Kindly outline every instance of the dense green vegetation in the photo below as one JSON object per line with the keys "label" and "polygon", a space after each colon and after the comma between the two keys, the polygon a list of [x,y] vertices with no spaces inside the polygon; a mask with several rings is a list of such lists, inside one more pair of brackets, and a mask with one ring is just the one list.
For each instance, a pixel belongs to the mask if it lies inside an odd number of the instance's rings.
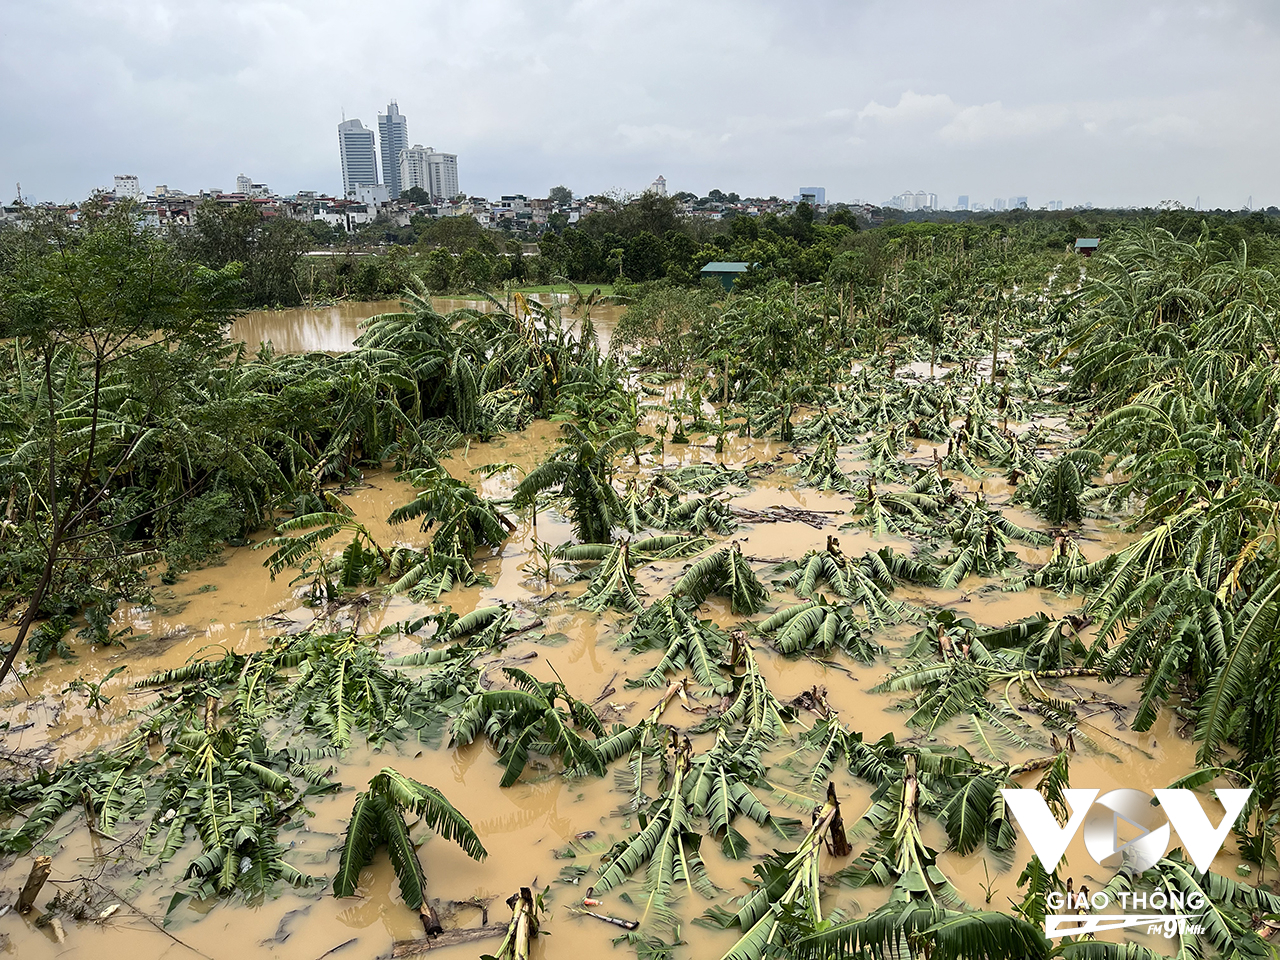
{"label": "dense green vegetation", "polygon": [[[818,217],[807,204],[798,204],[793,214],[748,215],[729,209],[721,220],[682,217],[677,199],[646,194],[629,202],[598,196],[602,207],[572,225],[557,213],[539,233],[519,235],[483,228],[470,216],[431,218],[416,213],[407,227],[397,227],[385,218],[361,226],[353,236],[322,222],[303,223],[278,216],[267,218],[253,205],[225,206],[209,200],[200,207],[194,228],[174,238],[183,254],[215,269],[235,261],[244,265],[239,304],[248,307],[286,306],[343,299],[368,300],[396,298],[415,275],[435,293],[541,287],[565,280],[581,285],[625,285],[663,280],[682,286],[699,286],[701,268],[711,261],[741,261],[757,265],[739,284],[747,291],[777,280],[805,284],[840,277],[882,281],[894,272],[905,248],[909,259],[917,259],[916,243],[966,246],[998,240],[1016,252],[1065,252],[1078,236],[1107,236],[1136,222],[1158,226],[1187,241],[1205,234],[1234,246],[1246,240],[1268,259],[1280,234],[1280,211],[1200,214],[1185,210],[1048,212],[1020,210],[1001,214],[906,215],[889,209],[875,211],[877,227],[868,231],[869,220],[838,207]],[[323,255],[303,256],[310,249]]]}
{"label": "dense green vegetation", "polygon": [[[305,797],[340,785],[311,764],[353,744],[489,742],[503,767],[502,789],[524,777],[532,756],[556,758],[555,776],[591,781],[614,773],[633,832],[584,868],[583,882],[597,897],[628,884],[640,927],[627,935],[643,956],[670,956],[684,917],[709,900],[699,923],[734,930],[727,959],[905,954],[938,957],[1050,956],[1143,959],[1152,953],[1095,940],[1049,944],[1042,895],[1066,878],[1026,864],[1024,900],[969,905],[944,870],[931,838],[1008,869],[1018,836],[998,790],[1035,785],[1061,815],[1077,749],[1107,754],[1071,682],[1141,678],[1141,697],[1124,721],[1137,732],[1168,710],[1185,720],[1199,748],[1181,784],[1252,786],[1238,854],[1258,868],[1258,881],[1200,872],[1172,851],[1155,870],[1107,887],[1204,892],[1213,906],[1203,935],[1180,934],[1173,948],[1184,955],[1267,956],[1255,918],[1278,912],[1280,513],[1276,246],[1268,222],[1115,221],[1088,262],[1062,252],[1062,226],[1049,221],[929,224],[856,231],[850,225],[761,219],[707,241],[718,252],[762,264],[734,295],[715,296],[681,272],[698,259],[655,204],[565,233],[540,255],[619,248],[633,303],[602,354],[588,319],[567,333],[557,311],[517,296],[492,311],[439,314],[411,268],[403,280],[404,311],[371,320],[354,350],[340,356],[249,355],[223,337],[245,285],[263,283],[228,240],[177,248],[140,228],[125,209],[35,225],[0,237],[2,597],[6,612],[22,611],[7,666],[75,651],[72,628],[97,643],[113,643],[111,612],[123,601],[146,603],[152,572],[175,577],[256,529],[274,526],[264,558],[273,574],[296,568],[316,604],[334,606],[355,591],[408,594],[423,616],[370,636],[324,623],[246,655],[219,650],[140,684],[161,691],[134,732],[110,749],[0,784],[0,851],[26,853],[78,804],[93,810],[105,836],[128,820],[145,824],[144,852],[159,864],[193,851],[179,895],[259,897],[279,881],[308,884],[278,839]],[[620,644],[633,652],[661,651],[625,678],[633,686],[668,690],[649,714],[608,727],[597,709],[561,680],[505,665],[496,685],[481,683],[482,659],[530,628],[502,605],[459,616],[436,602],[458,585],[481,583],[480,553],[503,542],[512,511],[535,517],[531,564],[546,584],[577,576],[576,598],[547,600],[618,619]],[[840,524],[892,542],[845,553],[833,524],[824,547],[779,560],[745,557],[733,531],[761,518],[734,502],[776,464],[710,462],[671,468],[662,453],[696,435],[723,451],[736,438],[769,438],[796,451],[789,481],[848,498]],[[356,801],[333,892],[348,895],[377,846],[386,844],[409,906],[422,902],[424,876],[403,821],[408,810],[477,857],[485,852],[459,804],[389,768]],[[881,663],[917,737],[871,741],[818,690],[786,702],[761,661],[775,655]],[[447,472],[440,460],[461,441],[481,442],[540,418],[563,420],[562,440],[497,503]],[[420,491],[389,518],[433,533],[426,547],[382,545],[334,493],[332,485],[386,463]],[[1074,614],[983,624],[952,609],[965,596],[1034,588],[1079,596]],[[853,825],[858,851],[833,877],[818,874],[822,849],[852,855],[839,799],[829,786],[838,766],[873,790]],[[719,891],[703,858],[752,856],[757,881],[750,889]],[[1083,540],[1087,523],[1125,525],[1125,544],[1108,555]],[[831,910],[845,888],[882,888],[875,910]],[[536,515],[563,517],[573,540],[537,541]],[[786,849],[766,856],[751,848],[748,823],[774,831]],[[416,636],[423,650],[391,662],[380,649],[388,637]],[[675,696],[702,701],[691,719],[665,710]],[[642,567],[669,572],[653,597],[638,575]],[[933,589],[937,606],[904,599],[906,584]],[[737,620],[727,630],[707,615],[717,597]],[[802,827],[782,813],[785,796],[813,818]],[[1007,481],[1011,499],[985,492],[988,479]],[[1043,547],[1045,562],[1025,563],[1019,550]]]}

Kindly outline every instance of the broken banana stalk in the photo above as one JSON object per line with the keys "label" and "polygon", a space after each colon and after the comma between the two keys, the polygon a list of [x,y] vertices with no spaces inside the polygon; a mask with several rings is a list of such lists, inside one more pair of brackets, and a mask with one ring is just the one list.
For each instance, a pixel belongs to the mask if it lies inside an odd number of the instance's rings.
{"label": "broken banana stalk", "polygon": [[582,908],[570,908],[569,912],[574,915],[583,916],[588,916],[609,924],[616,926],[628,931],[633,931],[637,929],[639,925],[638,921],[624,919],[598,913]]}

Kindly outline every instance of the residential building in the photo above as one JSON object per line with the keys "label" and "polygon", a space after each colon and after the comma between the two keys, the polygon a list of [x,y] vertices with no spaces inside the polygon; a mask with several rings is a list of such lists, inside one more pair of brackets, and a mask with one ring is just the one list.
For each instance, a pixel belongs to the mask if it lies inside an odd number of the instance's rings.
{"label": "residential building", "polygon": [[812,206],[823,206],[826,204],[825,191],[825,187],[802,187],[799,188],[799,195],[795,198],[796,202],[804,202],[808,203]]}
{"label": "residential building", "polygon": [[432,151],[427,158],[427,170],[431,196],[437,199],[450,199],[460,194],[457,166],[457,155]]}
{"label": "residential building", "polygon": [[1027,196],[1013,196],[1008,199],[1009,209],[1026,209],[1028,206]]}
{"label": "residential building", "polygon": [[417,144],[400,152],[397,164],[401,191],[416,187],[423,189],[435,200],[447,200],[459,195],[456,155],[437,152],[432,148]]}
{"label": "residential building", "polygon": [[906,211],[937,210],[937,199],[936,194],[919,191],[914,192],[904,191],[903,193],[894,197],[884,205]]}
{"label": "residential building", "polygon": [[343,179],[344,196],[352,193],[356,186],[362,184],[370,185],[379,183],[373,130],[364,127],[359,119],[351,119],[338,124],[338,133]]}
{"label": "residential building", "polygon": [[114,194],[117,199],[142,199],[143,195],[140,185],[139,178],[135,175],[114,175]]}
{"label": "residential building", "polygon": [[348,193],[348,198],[372,208],[385,205],[390,201],[389,190],[389,185],[383,184],[357,184],[353,190]]}
{"label": "residential building", "polygon": [[387,108],[387,114],[378,114],[378,124],[383,174],[392,200],[398,199],[404,186],[402,185],[399,160],[401,153],[409,147],[406,118],[399,112],[397,102],[392,100]]}
{"label": "residential building", "polygon": [[401,193],[415,187],[430,193],[430,183],[427,164],[427,158],[433,149],[424,147],[420,144],[416,144],[412,147],[402,150],[399,155],[397,164],[400,189]]}
{"label": "residential building", "polygon": [[960,211],[965,211],[969,209],[969,195],[959,195],[956,205],[956,209]]}
{"label": "residential building", "polygon": [[412,187],[420,187],[431,195],[431,200],[450,200],[458,194],[458,154],[439,154],[434,147],[425,147],[417,143],[411,147],[399,152],[399,177],[401,181],[401,193]]}
{"label": "residential building", "polygon": [[238,174],[236,181],[236,193],[251,198],[261,198],[270,196],[270,190],[267,184],[261,183],[254,183],[251,178],[243,174]]}
{"label": "residential building", "polygon": [[665,177],[660,174],[650,185],[645,192],[653,194],[660,197],[665,197],[668,195]]}
{"label": "residential building", "polygon": [[1006,208],[1006,202],[1004,198],[998,197],[993,199],[991,209],[994,211],[1004,211]]}

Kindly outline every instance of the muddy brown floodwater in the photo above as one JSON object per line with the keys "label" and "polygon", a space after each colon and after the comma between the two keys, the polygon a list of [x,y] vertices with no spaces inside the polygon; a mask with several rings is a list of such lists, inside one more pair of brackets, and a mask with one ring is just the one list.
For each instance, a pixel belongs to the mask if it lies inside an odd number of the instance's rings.
{"label": "muddy brown floodwater", "polygon": [[[639,827],[623,814],[612,777],[566,781],[550,763],[532,766],[515,786],[502,790],[496,753],[482,741],[460,749],[406,743],[377,750],[356,744],[336,764],[343,791],[312,799],[307,827],[281,836],[294,866],[318,876],[332,876],[355,793],[385,764],[439,788],[470,818],[491,856],[476,864],[448,841],[429,835],[420,851],[431,899],[488,901],[491,920],[504,922],[504,899],[524,884],[550,888],[550,908],[535,958],[608,956],[617,928],[569,912],[591,881],[563,882],[563,867],[594,868],[601,853]],[[38,851],[55,858],[50,890],[77,893],[89,885],[95,909],[123,904],[109,919],[67,924],[65,944],[14,912],[0,919],[6,954],[28,960],[60,958],[242,958],[263,956],[315,960],[336,949],[335,960],[387,955],[393,941],[421,935],[420,919],[403,905],[385,851],[362,873],[358,895],[340,901],[322,889],[283,891],[265,902],[213,901],[179,907],[164,930],[158,927],[191,850],[136,882],[120,854],[137,845],[140,834],[98,838],[70,813]],[[180,665],[212,644],[245,652],[265,646],[270,637],[310,622],[315,614],[289,588],[289,574],[270,580],[260,551],[242,546],[170,587],[157,585],[155,609],[122,610],[117,620],[134,631],[126,646],[79,649],[76,661],[38,665],[0,694],[10,723],[5,749],[46,748],[50,764],[111,743],[133,728],[129,712],[153,696],[128,686],[154,671]],[[629,655],[616,646],[627,618],[585,613],[564,601],[582,585],[542,584],[523,569],[532,556],[533,528],[523,515],[512,537],[479,565],[493,586],[454,590],[428,606],[400,598],[341,611],[367,631],[449,606],[459,613],[499,601],[528,609],[555,591],[562,598],[539,610],[547,620],[545,638],[530,634],[480,662],[533,655],[524,666],[541,679],[563,678],[573,694],[632,721],[654,708],[662,691],[628,689],[623,682],[658,662],[660,651]],[[1086,720],[1096,742],[1070,761],[1074,787],[1162,787],[1194,768],[1194,750],[1170,712],[1142,735],[1116,720],[1132,714],[1137,682],[1074,681],[1079,696],[1104,695],[1129,710],[1105,709]],[[843,722],[873,742],[888,732],[899,738],[929,739],[908,727],[894,697],[869,692],[898,661],[906,629],[881,636],[888,652],[872,667],[846,660],[785,659],[756,640],[757,656],[772,690],[784,701],[816,685],[825,687]],[[853,502],[844,495],[801,488],[779,470],[738,495],[734,503],[750,508],[785,505],[826,512],[831,521],[823,530],[798,522],[745,524],[733,535],[767,583],[774,561],[797,558],[838,533],[847,553],[882,544],[860,530],[838,530]],[[982,623],[997,625],[1043,610],[1057,616],[1076,610],[1080,601],[1043,590],[1003,593],[972,577],[954,590],[902,587],[899,596],[918,603],[950,606]],[[554,425],[539,421],[523,432],[453,451],[447,468],[494,498],[507,497],[518,478],[512,470],[481,481],[472,469],[505,460],[526,470],[545,457],[558,435]],[[970,905],[1007,909],[1019,896],[1015,877],[1032,852],[1021,838],[1009,869],[981,856],[942,855],[941,865]],[[382,543],[425,543],[416,525],[390,526],[386,515],[413,495],[411,487],[382,470],[341,495]],[[745,892],[754,857],[791,844],[739,820],[752,847],[746,861],[727,860],[713,841],[702,849],[720,904]],[[710,444],[667,445],[664,463],[721,462],[730,465],[792,461],[787,445],[737,438],[718,456]],[[738,935],[690,924],[710,903],[689,892],[677,905],[683,957],[717,958]],[[342,338],[322,322],[289,325],[315,310],[259,315],[253,329],[275,338],[290,328],[299,332],[289,349],[328,349]],[[758,791],[776,812],[804,818],[814,798],[800,795],[782,765],[796,749],[788,742],[766,754],[776,792]],[[96,681],[118,665],[127,669],[103,688],[112,701],[96,711],[64,687],[77,676]],[[1082,530],[1082,546],[1091,560],[1128,542],[1112,525],[1090,521]],[[850,825],[870,801],[870,788],[841,769],[834,779]],[[679,561],[644,566],[637,575],[652,600],[663,596],[685,564]],[[824,909],[870,910],[885,896],[873,887],[854,893],[837,886],[827,896]],[[1061,870],[1097,888],[1106,881],[1077,840]],[[543,512],[536,533],[543,542],[564,543],[572,533],[562,518]],[[29,869],[29,856],[0,863],[0,889],[17,890]],[[667,708],[662,722],[687,730],[703,718],[677,702]],[[330,321],[355,324],[358,310],[384,313],[387,303],[334,307]],[[431,952],[443,960],[474,957],[497,946],[493,941]],[[715,599],[704,609],[725,627],[742,621]],[[602,911],[633,917],[635,909],[611,891]],[[390,655],[417,649],[416,640],[392,636],[385,646]],[[457,907],[445,921],[474,925],[478,908]],[[943,850],[947,840],[936,821],[927,820],[926,841]],[[954,723],[936,732],[938,742],[968,743]],[[991,484],[990,501],[1003,504],[1009,491]],[[1223,853],[1217,868],[1229,874],[1236,861]],[[847,864],[824,857],[824,876]],[[694,734],[695,750],[709,746],[714,737]],[[646,453],[640,471],[660,466]],[[1032,756],[1011,748],[1010,762]],[[772,604],[792,602],[780,591]],[[802,713],[797,730],[814,720]]]}
{"label": "muddy brown floodwater", "polygon": [[[403,308],[398,300],[345,302],[327,306],[290,309],[249,311],[237,318],[230,328],[229,337],[232,341],[242,341],[253,351],[263,342],[270,342],[279,353],[338,352],[349,350],[362,331],[361,322],[379,314],[400,312]],[[608,350],[609,335],[624,308],[602,303],[591,308],[591,316],[603,352]],[[459,298],[432,297],[432,305],[441,313],[467,308],[488,312],[494,308],[487,300]],[[562,315],[566,326],[577,324],[579,317],[566,306]],[[550,303],[551,295],[539,294],[536,299]]]}

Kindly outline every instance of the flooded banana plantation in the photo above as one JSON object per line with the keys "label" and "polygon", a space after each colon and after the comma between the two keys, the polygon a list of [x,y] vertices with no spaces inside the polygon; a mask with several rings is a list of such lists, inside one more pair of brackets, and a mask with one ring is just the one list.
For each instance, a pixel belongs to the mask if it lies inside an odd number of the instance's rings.
{"label": "flooded banana plantation", "polygon": [[[1275,848],[1280,722],[1276,281],[1241,245],[1141,226],[1116,230],[1091,260],[979,229],[907,235],[813,284],[766,280],[729,294],[657,282],[619,303],[584,289],[563,297],[465,293],[446,301],[413,282],[399,301],[244,314],[225,295],[235,273],[191,266],[130,225],[105,221],[58,254],[23,248],[8,259],[0,433],[2,646],[14,655],[0,695],[0,942],[12,957],[557,958],[1082,957],[1267,956],[1279,902]],[[1139,868],[1124,857],[1130,831],[1101,859],[1080,820],[1094,793],[1193,790],[1212,827],[1224,818],[1215,789],[1251,791],[1215,857],[1176,834]],[[1046,864],[1006,799],[1006,790],[1035,790],[1065,839],[1061,860]],[[1120,895],[1203,906],[1167,930],[1161,908],[1140,925],[1089,928],[1087,916],[1120,913]],[[1080,915],[1080,932],[1045,937],[1053,913]]]}

